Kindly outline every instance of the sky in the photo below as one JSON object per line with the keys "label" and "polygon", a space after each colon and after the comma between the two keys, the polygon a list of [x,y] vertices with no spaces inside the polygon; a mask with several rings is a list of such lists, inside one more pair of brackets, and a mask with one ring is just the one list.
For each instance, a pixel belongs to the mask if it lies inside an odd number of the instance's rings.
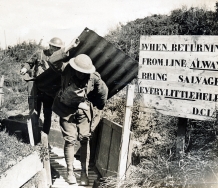
{"label": "sky", "polygon": [[214,6],[217,0],[0,0],[0,47],[5,49],[5,46],[12,45],[25,41],[34,40],[38,43],[42,38],[43,40],[42,44],[47,47],[49,40],[54,37],[60,37],[66,45],[74,38],[80,35],[86,27],[94,31],[101,36],[104,36],[110,30],[117,27],[120,23],[124,24],[129,21],[132,21],[138,18],[143,18],[155,14],[169,14],[172,10],[185,6],[188,8],[192,6],[195,7],[203,7],[209,10],[215,10]]}

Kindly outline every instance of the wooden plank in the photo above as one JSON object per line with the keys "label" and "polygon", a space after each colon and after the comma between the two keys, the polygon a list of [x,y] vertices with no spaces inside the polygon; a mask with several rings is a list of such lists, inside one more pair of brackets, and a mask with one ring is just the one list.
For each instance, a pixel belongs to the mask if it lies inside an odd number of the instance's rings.
{"label": "wooden plank", "polygon": [[128,178],[131,172],[130,169],[130,167],[132,164],[132,157],[133,145],[133,141],[134,135],[132,131],[130,135],[129,146],[128,151],[127,166],[127,170],[126,175]]}
{"label": "wooden plank", "polygon": [[20,187],[36,174],[38,172],[41,170],[42,170],[43,166],[40,158],[36,151],[32,153],[32,154],[26,157],[21,161],[2,174],[1,173],[0,182],[0,188],[4,188],[8,187],[13,188],[18,188]]}
{"label": "wooden plank", "polygon": [[208,120],[212,121],[216,119],[216,105],[213,103],[206,101],[208,102],[202,102],[204,106],[203,107],[201,103],[195,103],[195,101],[189,101],[179,100],[175,100],[171,98],[165,98],[162,96],[158,96],[146,94],[144,94],[140,100],[142,100],[143,101],[139,104],[143,105],[140,107],[151,108],[152,108],[161,113],[168,115],[182,117],[193,119],[204,120]]}
{"label": "wooden plank", "polygon": [[48,188],[46,175],[46,171],[44,167],[40,172],[37,173],[37,174],[39,178],[39,179],[37,183],[37,185],[38,183],[37,188]]}
{"label": "wooden plank", "polygon": [[96,150],[95,153],[96,151],[95,156],[95,165],[97,165],[97,161],[99,157],[101,142],[101,139],[103,139],[102,136],[103,123],[103,119],[105,118],[101,119],[101,120],[99,124],[97,130],[98,128],[98,131],[96,137],[97,137],[96,142]]}
{"label": "wooden plank", "polygon": [[40,140],[40,136],[39,127],[37,121],[38,123],[37,118],[37,110],[36,112],[37,106],[37,102],[36,104],[37,96],[35,82],[33,81],[28,81],[28,96],[29,112],[29,118],[30,116],[29,120],[31,120],[32,128],[33,129],[34,143],[37,144]]}
{"label": "wooden plank", "polygon": [[[46,171],[47,181],[47,185],[48,187],[52,185],[51,175],[51,171],[50,162],[49,152],[44,156],[43,161],[43,165]],[[48,138],[47,134],[42,131],[41,132],[41,142],[44,147],[48,149]]]}
{"label": "wooden plank", "polygon": [[104,118],[103,119],[103,124],[108,126],[120,133],[122,133],[122,126],[115,122],[110,121]]}
{"label": "wooden plank", "polygon": [[[201,38],[201,44],[214,44],[218,43],[218,36],[212,36],[194,35],[171,35],[170,38],[171,38],[169,41],[169,37],[165,35],[154,35],[156,36],[148,35],[141,35],[140,40],[142,41],[146,41],[147,44],[174,44],[176,40],[178,42],[176,43],[185,44],[190,44],[190,40],[197,44],[199,43],[199,39]],[[142,43],[140,43],[140,48],[142,51]],[[166,51],[171,51],[170,48]]]}
{"label": "wooden plank", "polygon": [[[96,167],[103,178],[104,177],[105,177],[117,175],[120,152],[120,148],[122,131],[122,126],[114,122],[112,122],[104,118],[103,118],[101,122],[102,123],[100,128],[101,128],[99,132],[100,138],[98,139],[99,147],[97,156]],[[128,167],[130,162],[131,164],[131,157],[129,158],[132,154],[132,150],[129,146],[128,153]],[[111,139],[107,141],[107,140],[110,136]],[[105,141],[106,138],[106,143]]]}
{"label": "wooden plank", "polygon": [[108,177],[111,176],[116,176],[118,171],[119,161],[120,148],[121,138],[121,133],[117,132],[114,128],[113,131],[111,139],[111,145],[109,154],[108,163],[108,167],[106,176]]}
{"label": "wooden plank", "polygon": [[139,73],[138,78],[142,80],[141,81],[146,83],[149,81],[151,81],[159,83],[177,83],[179,87],[184,85],[184,84],[188,86],[194,86],[197,88],[206,86],[209,90],[217,90],[218,83],[217,78],[218,67],[217,66],[217,71],[194,70],[188,69],[181,71],[180,69],[170,70],[168,68],[164,67],[164,69],[157,67],[148,68],[148,66],[139,66]]}
{"label": "wooden plank", "polygon": [[202,116],[198,116],[198,117],[197,119],[195,115],[190,115],[192,114],[187,115],[186,113],[180,113],[171,111],[173,112],[167,112],[166,110],[162,110],[153,108],[140,107],[140,110],[147,113],[154,113],[159,112],[163,114],[163,115],[170,116],[184,117],[190,119],[196,119],[204,121],[206,120],[207,121],[214,121],[214,119],[212,119]]}
{"label": "wooden plank", "polygon": [[[217,65],[216,63],[217,61],[216,57],[218,53],[214,53],[210,52],[209,51],[210,55],[208,55],[208,52],[185,52],[165,51],[158,52],[158,57],[157,55],[157,51],[140,51],[140,55],[143,57],[139,59],[139,65],[143,67],[148,67],[149,70],[153,68],[157,68],[157,67],[163,70],[167,70],[168,69],[173,71],[174,70],[180,70],[182,71],[189,70],[190,72],[194,70],[195,65],[199,65],[199,66],[207,68],[212,71],[216,71]],[[208,61],[207,63],[201,61]],[[186,55],[188,56],[184,56],[184,52]]]}
{"label": "wooden plank", "polygon": [[[201,87],[201,88],[195,84],[190,84],[192,83],[187,84],[183,83],[178,84],[175,82],[170,81],[166,82],[153,80],[146,80],[146,82],[145,82],[141,79],[139,79],[138,82],[137,89],[136,89],[139,93],[140,91],[140,87],[156,88],[172,90],[177,90],[193,92],[195,91],[196,92],[206,93],[217,94],[215,87],[214,88],[210,86],[206,85],[203,86],[205,87]],[[141,91],[142,93],[146,91]],[[218,101],[213,101],[216,102]],[[161,92],[160,90],[159,92]]]}
{"label": "wooden plank", "polygon": [[129,144],[130,134],[130,128],[132,116],[132,109],[131,109],[133,105],[134,91],[135,85],[129,85],[127,86],[126,105],[125,114],[123,127],[122,131],[121,144],[120,148],[121,147],[119,159],[118,174],[118,178],[121,180],[125,179],[127,166],[127,160]]}
{"label": "wooden plank", "polygon": [[100,127],[102,123],[100,120],[99,122],[95,128],[94,132],[92,134],[92,138],[90,140],[90,164],[93,165],[94,165],[98,156],[97,157],[98,150],[99,152],[98,141]]}
{"label": "wooden plank", "polygon": [[112,131],[111,127],[108,126],[103,124],[101,136],[101,142],[100,144],[98,158],[96,162],[96,166],[98,170],[102,176],[103,177],[105,177],[107,172],[108,166],[108,159],[110,150],[111,142],[111,137]]}
{"label": "wooden plank", "polygon": [[34,140],[33,132],[31,119],[28,119],[27,122],[28,133],[29,135],[30,144],[33,146],[35,145]]}

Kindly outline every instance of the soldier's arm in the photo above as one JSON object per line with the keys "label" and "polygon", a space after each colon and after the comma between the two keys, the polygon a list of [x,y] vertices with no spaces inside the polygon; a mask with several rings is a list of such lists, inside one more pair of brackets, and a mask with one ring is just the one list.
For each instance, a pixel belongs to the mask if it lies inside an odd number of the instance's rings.
{"label": "soldier's arm", "polygon": [[98,93],[97,95],[99,99],[99,101],[97,101],[96,106],[99,110],[102,110],[104,107],[106,103],[108,96],[108,88],[104,81],[101,79],[100,78],[96,84],[97,90],[98,90],[97,94]]}
{"label": "soldier's arm", "polygon": [[38,51],[36,52],[23,64],[21,69],[20,72],[23,76],[26,72],[31,71],[29,70],[34,68],[33,67],[37,64],[39,60],[39,56],[40,52]]}
{"label": "soldier's arm", "polygon": [[95,132],[94,131],[96,127],[100,121],[102,114],[103,109],[106,103],[108,96],[108,88],[104,81],[101,78],[99,74],[95,73],[93,74],[99,75],[95,77],[94,88],[93,92],[90,97],[90,99],[94,107],[93,113],[93,117],[91,127],[91,132]]}
{"label": "soldier's arm", "polygon": [[61,49],[55,52],[49,57],[48,62],[52,69],[59,73],[64,71],[64,67],[65,68],[67,63],[65,63],[64,64],[63,59],[67,57],[68,55],[65,51],[64,47],[63,49]]}
{"label": "soldier's arm", "polygon": [[104,81],[101,78],[100,74],[96,72],[94,74],[94,90],[92,91],[88,94],[88,98],[93,104],[93,106],[95,106],[100,110],[102,110],[104,107],[106,103],[108,96],[108,88]]}
{"label": "soldier's arm", "polygon": [[71,41],[71,43],[64,48],[61,49],[55,52],[50,56],[49,61],[50,66],[56,71],[59,72],[63,72],[65,67],[66,67],[67,63],[63,63],[63,59],[67,57],[69,54],[69,50],[75,47],[79,44],[79,40],[80,39],[77,38],[73,39],[73,41]]}

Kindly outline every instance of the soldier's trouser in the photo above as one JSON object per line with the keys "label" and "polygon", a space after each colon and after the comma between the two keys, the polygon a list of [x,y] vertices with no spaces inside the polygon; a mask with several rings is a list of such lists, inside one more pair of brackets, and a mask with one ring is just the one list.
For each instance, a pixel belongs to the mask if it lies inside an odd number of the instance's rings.
{"label": "soldier's trouser", "polygon": [[74,116],[68,120],[68,121],[60,117],[60,124],[63,137],[65,141],[64,150],[67,167],[70,171],[73,165],[74,157],[74,146],[76,142],[76,140],[79,140],[81,144],[80,153],[81,151],[80,162],[81,160],[82,171],[86,172],[88,176],[88,167],[90,155],[90,152],[89,141],[91,133],[90,132],[90,121],[87,117],[83,110],[78,110],[78,113]]}
{"label": "soldier's trouser", "polygon": [[38,115],[37,119],[39,120],[40,112],[41,114],[41,108],[43,104],[43,110],[44,120],[43,127],[42,131],[46,133],[47,134],[49,134],[50,129],[51,125],[52,110],[53,98],[47,95],[46,94],[39,91],[37,93],[37,117]]}

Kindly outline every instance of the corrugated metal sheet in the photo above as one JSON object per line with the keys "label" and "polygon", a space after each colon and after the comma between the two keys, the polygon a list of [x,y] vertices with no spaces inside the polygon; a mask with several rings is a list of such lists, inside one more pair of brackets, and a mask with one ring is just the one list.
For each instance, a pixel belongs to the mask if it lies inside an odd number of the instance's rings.
{"label": "corrugated metal sheet", "polygon": [[[83,32],[79,35],[80,42],[77,47],[72,49],[68,58],[63,61],[67,61],[71,58],[76,56],[80,54],[84,54],[88,55],[92,59],[93,63],[108,87],[109,91],[108,98],[112,97],[114,95],[123,88],[135,78],[137,77],[138,67],[138,62],[134,60],[130,57],[107,41],[102,37],[97,34],[93,31],[87,28],[85,28]],[[56,82],[59,78],[58,74],[55,78],[55,74],[53,70],[47,70],[37,78],[38,86],[43,90],[44,88],[47,89],[49,88],[49,83],[52,78]]]}
{"label": "corrugated metal sheet", "polygon": [[109,89],[109,98],[111,97],[123,88],[135,78],[137,77],[138,69],[138,62],[134,60],[130,57],[100,36],[93,31],[87,28],[86,27],[79,37],[81,43],[75,48],[70,51],[70,58],[77,55],[82,53],[88,55],[92,60],[97,70],[101,75],[102,78],[105,82]]}

